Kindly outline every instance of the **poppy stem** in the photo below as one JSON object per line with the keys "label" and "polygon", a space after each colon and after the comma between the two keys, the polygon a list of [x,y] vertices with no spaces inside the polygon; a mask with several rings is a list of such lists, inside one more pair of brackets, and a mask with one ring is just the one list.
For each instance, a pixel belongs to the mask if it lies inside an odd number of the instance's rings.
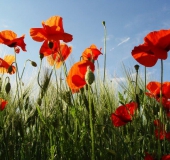
{"label": "poppy stem", "polygon": [[43,89],[43,88],[40,83],[39,81],[40,73],[42,65],[42,58],[40,62],[40,67],[38,73],[37,81],[39,86],[40,86],[41,89]]}
{"label": "poppy stem", "polygon": [[105,21],[103,21],[104,31],[104,73],[103,82],[105,82],[105,76],[106,72],[105,74],[106,70],[106,44],[107,32],[106,28]]}
{"label": "poppy stem", "polygon": [[163,61],[161,58],[161,79],[160,92],[160,117],[163,123],[163,114],[162,111],[163,113],[162,106],[163,108],[162,103],[162,92],[163,78]]}
{"label": "poppy stem", "polygon": [[91,135],[91,148],[92,146],[91,150],[92,148],[91,153],[91,160],[95,160],[95,154],[94,147],[95,149],[94,144],[94,130],[93,126],[94,128],[93,123],[93,118],[92,111],[91,100],[90,89],[90,85],[88,85],[88,90],[89,104],[89,113],[90,127],[91,133],[90,131]]}
{"label": "poppy stem", "polygon": [[25,62],[24,67],[22,73],[20,77],[20,81],[21,81],[26,67],[26,64],[29,60],[31,63],[31,60],[29,59],[28,58]]}
{"label": "poppy stem", "polygon": [[[163,77],[163,61],[161,58],[161,78],[160,93],[160,105],[159,116],[161,120],[162,123],[164,123],[163,118],[163,113],[162,98],[162,91]],[[158,148],[158,155],[160,159],[161,156],[161,141],[159,138],[158,146],[159,150]],[[160,137],[161,132],[160,134],[160,128],[158,132],[158,133]]]}

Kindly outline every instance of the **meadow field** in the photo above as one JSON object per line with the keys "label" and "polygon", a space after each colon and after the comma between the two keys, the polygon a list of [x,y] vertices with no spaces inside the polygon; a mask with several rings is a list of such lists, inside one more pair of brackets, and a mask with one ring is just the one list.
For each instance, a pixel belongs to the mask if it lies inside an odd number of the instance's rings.
{"label": "meadow field", "polygon": [[[20,74],[17,64],[17,57],[21,55],[20,51],[26,51],[26,45],[24,41],[24,35],[18,38],[16,33],[10,30],[0,31],[0,44],[10,48],[14,51],[14,55],[6,55],[0,58],[0,71],[1,75],[0,82],[0,159],[5,160],[105,160],[170,160],[170,154],[170,82],[163,82],[163,62],[167,59],[170,48],[170,30],[162,30],[150,32],[144,39],[144,43],[134,47],[130,53],[136,61],[136,65],[131,67],[123,66],[124,76],[123,80],[116,78],[111,78],[107,75],[106,30],[106,24],[103,22],[105,36],[104,45],[100,50],[95,44],[83,49],[80,55],[80,61],[73,64],[71,68],[67,68],[66,61],[72,52],[72,47],[66,44],[73,40],[73,36],[63,30],[63,26],[62,17],[56,16],[52,16],[42,24],[42,28],[30,28],[30,35],[34,41],[42,43],[39,53],[40,57],[38,66],[34,60],[27,60]],[[147,80],[147,67],[154,67],[157,61],[161,61],[160,82]],[[27,86],[22,78],[27,74],[25,68],[30,67],[38,67],[38,71],[30,81]],[[98,62],[98,56],[103,56],[103,60],[104,68],[100,68]],[[45,68],[42,63],[46,60],[51,67]],[[145,68],[145,73],[141,77],[140,70],[141,67]],[[58,70],[60,74],[55,71]]]}

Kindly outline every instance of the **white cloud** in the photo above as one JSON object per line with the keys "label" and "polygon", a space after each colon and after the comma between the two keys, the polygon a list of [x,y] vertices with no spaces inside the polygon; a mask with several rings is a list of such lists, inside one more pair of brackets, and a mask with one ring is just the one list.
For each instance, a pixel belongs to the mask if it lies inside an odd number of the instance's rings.
{"label": "white cloud", "polygon": [[115,49],[117,47],[123,44],[124,43],[125,43],[130,40],[130,37],[126,37],[128,38],[118,39],[122,41],[116,45],[118,46],[115,47],[113,47],[109,50],[111,51]]}
{"label": "white cloud", "polygon": [[119,46],[126,42],[131,38],[129,37],[124,39],[116,46]]}

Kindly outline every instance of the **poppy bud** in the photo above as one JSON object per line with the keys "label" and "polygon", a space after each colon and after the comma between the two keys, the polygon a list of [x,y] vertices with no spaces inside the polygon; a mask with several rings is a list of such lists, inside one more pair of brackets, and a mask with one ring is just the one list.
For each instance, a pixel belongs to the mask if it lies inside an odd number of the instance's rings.
{"label": "poppy bud", "polygon": [[94,73],[92,72],[89,66],[88,65],[87,70],[85,76],[85,80],[88,85],[91,85],[95,79]]}
{"label": "poppy bud", "polygon": [[44,54],[42,53],[40,53],[40,59],[42,60],[44,58]]}
{"label": "poppy bud", "polygon": [[105,26],[105,21],[102,22],[103,26]]}
{"label": "poppy bud", "polygon": [[32,61],[31,60],[31,64],[33,67],[37,67],[37,66],[36,62]]}
{"label": "poppy bud", "polygon": [[6,85],[5,90],[7,94],[9,93],[11,89],[11,85],[9,81]]}
{"label": "poppy bud", "polygon": [[51,50],[53,47],[53,42],[49,41],[48,42],[48,46]]}
{"label": "poppy bud", "polygon": [[139,69],[139,65],[135,65],[134,67],[137,72],[138,72]]}
{"label": "poppy bud", "polygon": [[8,69],[8,72],[9,74],[12,73],[13,69],[12,70],[12,65],[10,65]]}
{"label": "poppy bud", "polygon": [[18,53],[20,52],[20,48],[19,47],[15,47],[14,49],[15,53],[19,54]]}

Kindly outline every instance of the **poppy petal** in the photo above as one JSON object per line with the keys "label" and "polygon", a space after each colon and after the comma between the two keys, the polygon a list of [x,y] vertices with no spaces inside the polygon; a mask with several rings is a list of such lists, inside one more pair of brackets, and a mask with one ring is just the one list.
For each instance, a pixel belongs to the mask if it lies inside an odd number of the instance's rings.
{"label": "poppy petal", "polygon": [[170,48],[170,41],[169,43],[170,35],[170,30],[158,30],[160,31],[155,31],[151,32],[147,35],[146,36],[144,39],[144,41],[151,45],[157,46],[158,47],[162,49],[164,49],[168,51]]}
{"label": "poppy petal", "polygon": [[90,66],[91,70],[94,71],[94,64],[92,62],[83,60],[82,61],[75,63],[71,68],[68,74],[67,78],[67,82],[68,86],[72,89],[70,90],[77,90],[81,88],[86,84],[85,80],[85,76],[87,69],[88,66]]}
{"label": "poppy petal", "polygon": [[86,83],[84,79],[83,79],[78,75],[74,75],[73,77],[72,75],[72,80],[73,84],[75,84],[75,86],[79,87],[77,88],[82,88]]}
{"label": "poppy petal", "polygon": [[152,81],[148,83],[146,87],[152,94],[156,96],[158,94],[160,94],[160,89],[161,83],[160,82]]}
{"label": "poppy petal", "polygon": [[5,99],[0,98],[0,109],[2,112],[5,108],[7,104],[7,101],[3,100]]}
{"label": "poppy petal", "polygon": [[117,127],[125,125],[127,123],[132,121],[132,116],[134,115],[135,111],[137,108],[137,104],[135,102],[131,102],[131,103],[121,106],[120,106],[116,109],[114,113],[111,114],[111,119],[114,126]]}
{"label": "poppy petal", "polygon": [[31,28],[30,31],[30,36],[31,36],[33,40],[40,42],[44,41],[46,38],[46,34],[42,28]]}
{"label": "poppy petal", "polygon": [[8,30],[4,30],[6,31],[1,31],[0,34],[0,43],[4,43],[7,39],[9,41],[15,39],[17,37],[16,33],[13,33],[15,32]]}
{"label": "poppy petal", "polygon": [[134,47],[134,49],[132,51],[132,55],[136,61],[143,65],[147,67],[151,67],[155,65],[158,59],[151,50],[149,46],[146,44],[142,44],[144,45],[140,45],[136,47]]}

